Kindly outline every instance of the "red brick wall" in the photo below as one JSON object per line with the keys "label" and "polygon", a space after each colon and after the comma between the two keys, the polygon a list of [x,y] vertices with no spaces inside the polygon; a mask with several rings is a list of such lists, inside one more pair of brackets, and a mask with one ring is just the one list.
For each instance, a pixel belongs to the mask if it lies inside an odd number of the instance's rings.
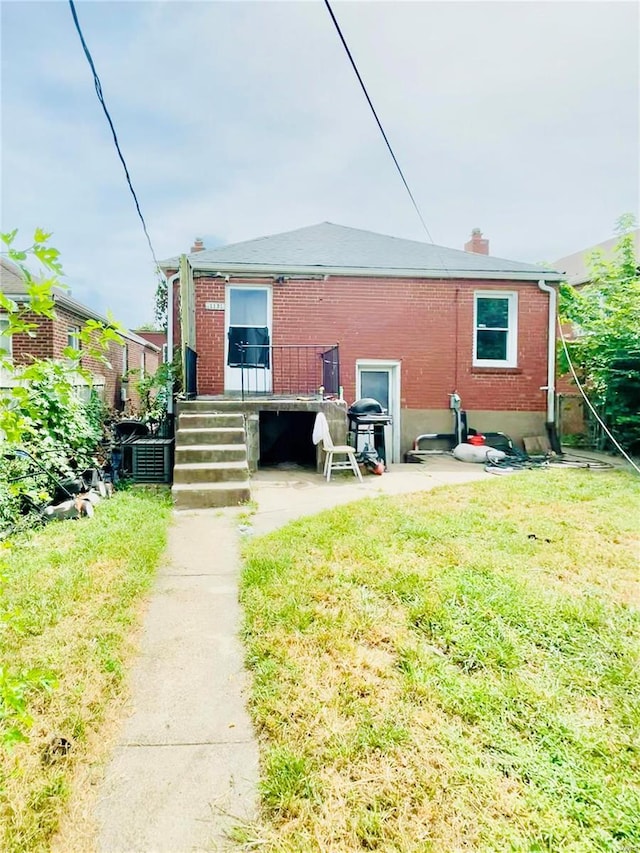
{"label": "red brick wall", "polygon": [[[63,358],[63,350],[68,344],[68,331],[70,327],[77,326],[82,327],[86,319],[57,304],[55,319],[46,318],[24,311],[24,317],[39,326],[35,338],[24,334],[13,335],[12,345],[14,360],[20,364],[27,364],[34,358]],[[121,344],[110,341],[106,355],[109,366],[89,354],[83,353],[81,361],[82,366],[93,374],[104,377],[105,381],[103,398],[106,405],[111,408],[122,409],[121,392],[121,384],[123,365],[123,349]],[[126,339],[129,351],[128,355],[129,369],[139,370],[141,363],[142,344]],[[148,347],[144,347],[146,352],[145,367],[147,375],[153,375],[158,368],[161,354]],[[134,386],[136,377],[132,377],[129,383],[128,400],[125,407],[126,411],[136,411],[139,406],[139,399]]]}
{"label": "red brick wall", "polygon": [[34,338],[26,334],[17,334],[12,337],[12,351],[15,364],[28,364],[35,358],[47,358],[52,357],[54,333],[54,320],[47,318],[41,317],[23,309],[20,316],[27,322],[37,324],[38,328],[37,334]]}
{"label": "red brick wall", "polygon": [[[548,298],[534,283],[340,278],[326,280],[290,281],[278,285],[270,279],[260,282],[273,287],[273,344],[340,344],[341,381],[347,401],[355,398],[355,359],[401,360],[402,366],[402,409],[446,409],[449,393],[457,389],[467,410],[545,411],[546,397],[540,386],[546,385]],[[473,293],[480,289],[518,291],[518,368],[473,368]],[[198,355],[198,393],[216,394],[224,391],[224,312],[204,310],[205,301],[225,302],[225,283],[219,279],[199,278],[196,283],[196,335]]]}
{"label": "red brick wall", "polygon": [[155,345],[161,350],[163,346],[167,343],[167,336],[166,332],[160,331],[140,330],[134,329],[135,334]]}
{"label": "red brick wall", "polygon": [[[225,282],[219,279],[196,279],[196,346],[198,355],[197,368],[198,394],[223,393],[224,387],[225,312],[205,310],[204,303],[212,301],[225,303]],[[274,328],[273,341],[277,340]]]}
{"label": "red brick wall", "polygon": [[[125,410],[133,414],[138,413],[140,406],[140,401],[138,393],[136,389],[136,383],[141,375],[141,360],[142,352],[145,351],[145,375],[148,376],[155,374],[160,363],[161,353],[155,352],[139,343],[126,339],[128,350],[128,365],[130,373],[128,388],[128,398],[125,406]],[[117,347],[120,351],[120,359],[122,359],[122,347]]]}

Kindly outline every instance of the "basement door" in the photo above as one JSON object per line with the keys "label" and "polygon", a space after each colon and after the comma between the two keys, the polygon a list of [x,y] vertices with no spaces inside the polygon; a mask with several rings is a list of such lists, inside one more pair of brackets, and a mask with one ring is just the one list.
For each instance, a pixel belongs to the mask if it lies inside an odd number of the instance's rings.
{"label": "basement door", "polygon": [[245,393],[270,393],[272,388],[271,315],[271,289],[267,287],[253,286],[230,286],[226,287],[225,334],[225,391],[239,391],[244,389]]}
{"label": "basement door", "polygon": [[385,443],[388,462],[400,462],[400,362],[396,361],[370,360],[357,360],[356,365],[356,394],[358,399],[365,398],[372,398],[377,400],[392,417],[392,424],[385,427]]}

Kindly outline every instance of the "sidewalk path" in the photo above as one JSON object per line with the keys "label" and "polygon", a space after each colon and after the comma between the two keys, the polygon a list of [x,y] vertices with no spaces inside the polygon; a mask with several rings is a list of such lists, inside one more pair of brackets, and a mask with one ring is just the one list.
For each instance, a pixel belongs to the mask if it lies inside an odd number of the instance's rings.
{"label": "sidewalk path", "polygon": [[[243,651],[239,638],[241,615],[238,599],[240,509],[175,512],[165,565],[159,573],[146,616],[140,651],[131,680],[132,714],[125,722],[113,757],[106,769],[95,814],[100,830],[96,847],[103,853],[183,853],[234,849],[225,832],[238,820],[250,820],[257,807],[258,751],[246,708],[247,677],[243,664]],[[481,467],[439,458],[428,465],[397,465],[381,477],[366,476],[363,483],[342,476],[327,484],[319,475],[304,471],[262,471],[252,478],[252,494],[259,507],[249,522],[253,533],[266,533],[295,518],[364,497],[424,490],[443,484],[490,478]]]}
{"label": "sidewalk path", "polygon": [[240,620],[237,585],[239,567],[236,510],[212,511],[176,513],[170,532],[167,560],[158,577],[145,620],[140,655],[133,672],[131,686],[133,713],[125,722],[115,754],[107,768],[95,817],[101,828],[97,846],[100,851],[142,853],[225,850],[225,831],[238,819],[251,818],[255,808],[258,765],[257,748],[245,705],[246,677],[243,666],[243,652],[238,635]]}

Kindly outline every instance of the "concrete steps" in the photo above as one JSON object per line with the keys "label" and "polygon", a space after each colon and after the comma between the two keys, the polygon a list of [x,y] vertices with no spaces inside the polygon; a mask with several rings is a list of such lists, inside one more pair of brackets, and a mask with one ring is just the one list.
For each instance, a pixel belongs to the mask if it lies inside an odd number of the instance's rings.
{"label": "concrete steps", "polygon": [[192,463],[209,462],[240,461],[246,460],[247,456],[247,448],[245,444],[235,444],[197,445],[183,445],[176,448],[175,453],[175,463],[188,464]]}
{"label": "concrete steps", "polygon": [[211,404],[190,402],[180,409],[176,437],[174,479],[172,494],[176,509],[190,509],[232,506],[247,502],[250,498],[249,475],[245,428],[243,414],[220,414],[210,411]]}
{"label": "concrete steps", "polygon": [[185,483],[200,483],[244,480],[248,478],[248,468],[245,460],[237,461],[229,461],[180,463],[174,470],[174,482]]}
{"label": "concrete steps", "polygon": [[176,447],[190,444],[209,445],[230,444],[245,443],[245,432],[244,427],[216,427],[194,428],[182,425],[182,419],[180,419],[178,429],[176,436]]}
{"label": "concrete steps", "polygon": [[229,414],[181,411],[179,418],[180,423],[187,429],[205,428],[210,427],[244,428],[244,419],[242,414]]}
{"label": "concrete steps", "polygon": [[246,486],[231,482],[220,482],[216,483],[182,484],[175,484],[172,488],[172,495],[177,509],[198,509],[235,506],[245,503],[250,500],[250,490],[247,482]]}

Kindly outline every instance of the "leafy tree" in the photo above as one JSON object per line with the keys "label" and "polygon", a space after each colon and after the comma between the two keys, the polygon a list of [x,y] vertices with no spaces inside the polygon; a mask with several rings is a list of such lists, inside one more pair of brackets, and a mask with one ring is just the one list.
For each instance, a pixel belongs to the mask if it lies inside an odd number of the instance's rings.
{"label": "leafy tree", "polygon": [[160,330],[166,331],[167,327],[168,303],[168,284],[166,279],[158,270],[157,283],[155,297],[155,320]]}
{"label": "leafy tree", "polygon": [[[78,398],[78,385],[91,385],[91,374],[81,366],[81,358],[87,354],[105,362],[110,341],[122,342],[119,325],[110,317],[107,325],[90,318],[80,330],[81,349],[64,348],[61,359],[33,359],[27,364],[14,364],[7,353],[0,349],[0,367],[9,379],[9,387],[0,391],[0,522],[0,527],[12,523],[24,504],[24,497],[35,495],[45,498],[47,483],[41,476],[24,477],[27,465],[24,459],[15,458],[15,451],[26,450],[52,467],[64,470],[72,462],[87,464],[101,436],[95,413]],[[31,245],[24,249],[15,248],[17,230],[0,235],[6,249],[2,252],[20,268],[25,284],[28,304],[21,306],[0,291],[0,307],[6,320],[5,337],[19,334],[36,335],[38,326],[33,317],[52,318],[55,312],[54,294],[56,289],[63,288],[59,280],[62,270],[58,250],[49,245],[50,234],[37,228]],[[24,262],[29,258],[35,258],[45,270],[44,275],[35,278]]]}
{"label": "leafy tree", "polygon": [[[83,351],[65,347],[62,359],[34,359],[27,365],[14,365],[7,353],[0,349],[0,367],[10,378],[9,387],[0,391],[0,529],[13,524],[24,506],[46,500],[49,485],[46,474],[34,474],[22,452],[26,450],[48,467],[63,470],[74,462],[87,463],[101,436],[101,417],[95,398],[86,406],[77,395],[78,378],[90,384],[91,376],[81,366],[81,355],[90,354],[106,362],[106,352],[110,341],[121,343],[120,326],[111,320],[105,325],[89,319],[80,331]],[[16,230],[0,235],[5,255],[19,267],[23,275],[27,294],[27,305],[23,308],[0,291],[0,309],[7,321],[2,336],[21,334],[36,336],[38,325],[32,317],[54,318],[54,289],[62,287],[59,277],[62,273],[58,250],[48,244],[51,235],[38,228],[29,247],[22,249],[15,248]],[[27,739],[32,719],[27,709],[31,695],[51,691],[56,685],[55,675],[43,670],[17,670],[2,662],[0,666],[0,746],[9,747]],[[18,630],[22,614],[11,609],[5,599],[3,582],[5,567],[0,552],[0,625],[5,629]],[[35,258],[45,268],[45,275],[35,278],[24,263],[30,257]]]}
{"label": "leafy tree", "polygon": [[173,382],[175,378],[175,373],[173,365],[168,363],[162,363],[153,375],[143,377],[135,383],[140,402],[140,413],[144,419],[160,421],[166,414],[167,410],[169,381]]}
{"label": "leafy tree", "polygon": [[[567,342],[567,348],[576,373],[592,403],[619,443],[629,452],[638,452],[640,448],[640,269],[636,255],[633,232],[636,223],[632,215],[626,214],[615,223],[619,239],[612,259],[607,259],[601,251],[593,251],[590,260],[590,281],[580,288],[564,284],[560,287],[560,317],[563,322],[572,322],[576,336]],[[561,370],[569,373],[569,363],[561,347],[559,365]]]}
{"label": "leafy tree", "polygon": [[165,329],[160,328],[156,322],[146,322],[136,327],[136,330],[142,331],[157,332],[163,332]]}

